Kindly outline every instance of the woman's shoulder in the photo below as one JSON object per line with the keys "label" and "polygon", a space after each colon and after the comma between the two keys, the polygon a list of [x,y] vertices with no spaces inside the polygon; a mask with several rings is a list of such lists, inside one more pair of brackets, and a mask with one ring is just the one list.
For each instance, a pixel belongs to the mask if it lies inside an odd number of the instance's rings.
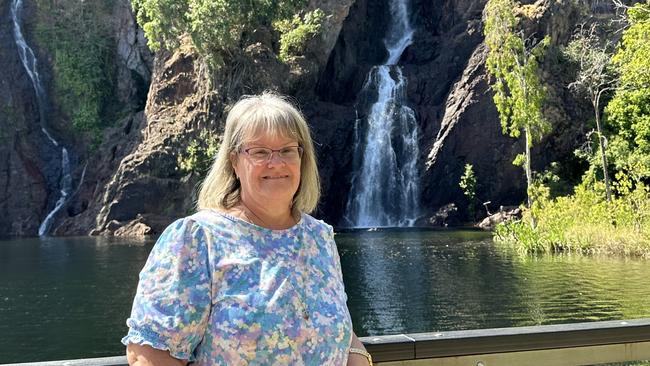
{"label": "woman's shoulder", "polygon": [[308,228],[312,231],[320,233],[324,236],[328,237],[332,235],[334,231],[332,226],[320,219],[317,219],[310,215],[305,213],[302,214],[303,225]]}
{"label": "woman's shoulder", "polygon": [[308,229],[309,234],[314,241],[318,245],[321,255],[334,258],[338,258],[338,253],[334,236],[334,231],[333,227],[324,221],[303,213],[303,223]]}
{"label": "woman's shoulder", "polygon": [[176,219],[172,223],[167,226],[162,235],[170,235],[195,234],[200,230],[203,234],[213,232],[217,228],[226,228],[232,225],[232,220],[215,210],[206,210],[204,209],[187,216]]}
{"label": "woman's shoulder", "polygon": [[324,221],[320,219],[318,219],[314,217],[309,214],[303,212],[302,215],[302,220],[305,225],[318,227],[331,228],[332,226],[328,224]]}
{"label": "woman's shoulder", "polygon": [[202,209],[184,218],[186,220],[188,220],[198,225],[205,226],[209,226],[230,227],[235,225],[242,220],[226,212],[215,209]]}
{"label": "woman's shoulder", "polygon": [[211,247],[216,243],[216,238],[226,236],[232,231],[233,222],[216,211],[208,210],[201,210],[185,217],[178,218],[166,227],[157,240],[152,253],[162,253],[162,255],[167,255],[164,253],[175,253],[191,251],[208,252],[214,251]]}
{"label": "woman's shoulder", "polygon": [[228,215],[222,212],[218,211],[214,209],[202,209],[184,218],[200,225],[221,224],[226,224],[232,220],[228,220]]}

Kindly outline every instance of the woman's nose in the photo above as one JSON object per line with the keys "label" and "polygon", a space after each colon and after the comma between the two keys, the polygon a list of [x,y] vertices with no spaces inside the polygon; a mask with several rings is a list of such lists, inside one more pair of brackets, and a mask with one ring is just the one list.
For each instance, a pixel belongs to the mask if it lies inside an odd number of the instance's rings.
{"label": "woman's nose", "polygon": [[279,156],[279,152],[275,151],[274,150],[271,154],[267,163],[270,166],[279,165],[281,165],[285,164],[284,160]]}

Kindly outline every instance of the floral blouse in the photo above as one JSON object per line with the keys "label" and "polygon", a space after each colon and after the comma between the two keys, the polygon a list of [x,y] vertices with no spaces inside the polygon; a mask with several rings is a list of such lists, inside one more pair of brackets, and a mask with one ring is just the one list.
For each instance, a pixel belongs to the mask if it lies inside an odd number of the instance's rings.
{"label": "floral blouse", "polygon": [[157,241],[141,273],[131,315],[127,322],[130,331],[122,340],[123,344],[133,343],[169,351],[173,357],[191,361],[198,365],[345,365],[352,336],[352,325],[347,306],[339,259],[334,240],[332,227],[304,213],[295,226],[285,230],[271,230],[254,225],[238,218],[211,210],[204,210],[171,224]]}

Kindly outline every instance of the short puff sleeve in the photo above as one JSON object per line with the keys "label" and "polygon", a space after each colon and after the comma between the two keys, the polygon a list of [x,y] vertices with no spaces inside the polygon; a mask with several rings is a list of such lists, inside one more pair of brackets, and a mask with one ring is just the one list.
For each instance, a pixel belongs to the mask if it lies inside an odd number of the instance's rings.
{"label": "short puff sleeve", "polygon": [[[342,287],[344,288],[344,283],[343,279],[342,268],[339,254],[335,240],[335,235],[333,227],[325,222],[321,221],[325,226],[325,233],[324,237],[327,243],[328,254],[332,259],[336,273],[337,278],[340,282]],[[343,290],[344,302],[348,300],[347,293]]]}
{"label": "short puff sleeve", "polygon": [[131,315],[127,322],[129,329],[128,334],[121,340],[126,346],[130,343],[149,346],[161,350],[168,350],[173,358],[194,361],[193,352],[203,338],[206,329],[211,306],[211,279],[209,265],[209,254],[204,230],[191,219],[185,218],[176,221],[166,228],[155,244],[140,275]]}

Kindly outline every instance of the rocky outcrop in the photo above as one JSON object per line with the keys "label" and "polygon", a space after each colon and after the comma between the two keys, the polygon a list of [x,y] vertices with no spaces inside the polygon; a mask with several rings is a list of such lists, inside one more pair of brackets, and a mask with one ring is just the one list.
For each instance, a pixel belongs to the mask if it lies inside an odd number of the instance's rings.
{"label": "rocky outcrop", "polygon": [[146,95],[151,79],[151,67],[153,63],[153,55],[147,46],[147,41],[142,30],[137,24],[131,9],[130,1],[118,1],[115,6],[113,15],[117,25],[115,33],[115,37],[117,42],[116,48],[117,80],[117,97],[123,104],[134,103],[136,108],[138,107],[143,108]]}
{"label": "rocky outcrop", "polygon": [[[79,195],[89,203],[83,212],[64,221],[57,232],[64,233],[128,236],[138,236],[158,233],[175,218],[193,209],[197,179],[195,175],[183,176],[178,169],[177,157],[191,140],[197,138],[201,130],[208,129],[217,132],[222,130],[223,111],[229,101],[235,100],[245,91],[256,92],[266,89],[289,89],[301,79],[284,77],[295,70],[277,60],[269,38],[258,33],[253,42],[242,50],[242,54],[234,55],[214,76],[209,73],[206,65],[187,47],[173,54],[161,52],[155,58],[151,87],[144,112],[123,123],[129,126],[114,131],[100,149],[112,154],[98,154],[101,158],[95,163],[103,173],[84,184],[84,193]],[[309,54],[316,55],[327,51],[327,45],[312,43],[308,49]],[[312,68],[317,71],[319,66],[318,59],[325,60],[327,55],[311,57]],[[338,10],[338,17],[344,18],[344,10]],[[323,36],[323,42],[337,36]],[[335,23],[329,31],[336,29]],[[310,76],[301,74],[304,79]]]}
{"label": "rocky outcrop", "polygon": [[522,215],[522,212],[521,208],[512,206],[506,207],[502,206],[497,213],[491,214],[483,219],[483,220],[476,225],[479,228],[485,230],[493,230],[498,224],[517,219],[521,219]]}
{"label": "rocky outcrop", "polygon": [[[479,200],[490,201],[498,205],[511,205],[520,203],[525,198],[525,182],[522,170],[511,163],[515,157],[524,150],[522,141],[513,139],[503,135],[488,83],[488,76],[484,65],[487,54],[486,46],[470,35],[482,34],[482,25],[474,19],[467,22],[468,26],[465,36],[444,38],[449,39],[465,39],[467,43],[475,45],[472,53],[462,72],[447,94],[438,130],[430,146],[423,175],[424,193],[423,201],[434,207],[449,201],[464,203],[465,199],[458,184],[466,163],[472,164],[479,184],[477,195]],[[573,25],[579,9],[572,3],[562,2],[539,1],[530,6],[535,8],[535,18],[526,21],[526,32],[541,39],[544,35],[551,35],[553,43],[547,61],[542,64],[543,78],[549,87],[545,115],[554,127],[554,132],[533,150],[533,169],[540,171],[551,161],[562,161],[566,164],[574,160],[572,151],[582,132],[580,123],[568,123],[573,120],[586,121],[566,87],[570,81],[567,70],[559,70],[554,58],[557,53],[557,45],[566,43],[573,32]],[[432,123],[425,123],[425,131],[431,131],[437,124],[434,117]],[[424,115],[429,116],[441,110],[425,108]]]}
{"label": "rocky outcrop", "polygon": [[209,83],[194,55],[180,52],[174,55],[160,54],[154,62],[153,77],[146,110],[124,121],[122,128],[113,130],[100,149],[111,153],[97,155],[94,165],[98,167],[94,176],[86,181],[78,198],[87,202],[87,207],[78,215],[66,219],[56,232],[64,234],[75,234],[132,235],[134,226],[140,232],[157,233],[176,216],[192,208],[192,182],[184,181],[177,167],[177,156],[202,123],[208,123],[209,99],[211,93],[201,93]]}
{"label": "rocky outcrop", "polygon": [[445,201],[466,202],[458,184],[466,163],[472,164],[478,181],[482,184],[476,196],[483,201],[490,200],[513,203],[520,201],[525,190],[525,183],[522,178],[521,169],[512,164],[514,157],[523,149],[519,143],[503,135],[496,110],[491,100],[486,72],[484,64],[487,53],[485,46],[481,44],[476,48],[460,78],[453,86],[445,102],[444,111],[438,132],[434,139],[425,163],[424,186],[424,196],[436,206]]}
{"label": "rocky outcrop", "polygon": [[[274,89],[296,96],[311,125],[318,155],[324,194],[317,215],[334,224],[338,223],[345,209],[351,176],[353,129],[355,120],[364,114],[357,96],[368,70],[386,57],[380,35],[385,33],[387,9],[386,3],[357,0],[319,2],[331,15],[324,34],[309,43],[306,52],[283,64],[277,60],[274,40],[260,28],[250,42],[209,81],[198,61],[192,54],[158,54],[153,71],[152,85],[142,122],[132,124],[134,131],[140,131],[141,139],[121,160],[99,194],[95,192],[87,213],[79,217],[95,218],[93,233],[121,235],[129,230],[120,227],[147,226],[156,234],[165,223],[191,210],[197,177],[182,177],[176,170],[176,156],[201,129],[221,130],[225,108],[242,94]],[[524,197],[525,185],[520,169],[510,163],[521,149],[518,142],[503,135],[492,99],[484,66],[486,50],[482,43],[482,12],[486,1],[441,1],[414,1],[414,16],[417,33],[413,45],[407,49],[400,62],[409,81],[408,98],[417,115],[421,131],[420,150],[426,153],[421,159],[424,217],[432,217],[451,201],[457,203],[456,223],[465,206],[458,182],[465,163],[473,164],[479,183],[478,199],[494,201],[498,205],[518,203]],[[537,149],[537,166],[542,166],[556,155],[572,151],[568,148],[549,154]],[[71,219],[80,232],[91,227],[90,221]],[[563,22],[553,17],[553,33]],[[563,83],[558,81],[559,94],[563,93]],[[560,107],[558,116],[567,116]],[[207,90],[210,81],[215,87]],[[540,29],[550,29],[543,23]],[[547,145],[556,143],[549,138]],[[549,13],[548,6],[541,14]],[[554,4],[560,8],[568,4]]]}
{"label": "rocky outcrop", "polygon": [[431,226],[442,227],[454,226],[459,225],[461,221],[458,215],[458,209],[456,205],[452,203],[441,206],[427,221],[426,224]]}
{"label": "rocky outcrop", "polygon": [[[0,120],[3,126],[3,142],[0,146],[0,170],[5,172],[0,179],[0,186],[6,196],[0,198],[2,216],[0,220],[0,235],[35,236],[39,226],[54,205],[59,196],[61,173],[61,147],[55,147],[41,129],[44,125],[54,137],[67,148],[75,170],[73,181],[76,186],[83,175],[86,179],[86,184],[73,193],[73,198],[59,213],[56,221],[80,214],[88,208],[89,200],[84,194],[87,183],[103,175],[113,175],[115,167],[95,163],[105,157],[114,158],[120,149],[116,146],[104,151],[99,148],[91,158],[88,150],[92,148],[92,139],[70,131],[70,122],[60,112],[54,101],[46,100],[46,120],[41,120],[33,86],[20,61],[13,36],[12,24],[9,14],[10,1],[2,1],[0,9],[1,28],[0,43],[0,65],[4,71],[0,77],[3,87],[0,91]],[[143,108],[149,83],[152,54],[147,48],[141,31],[135,24],[128,0],[115,1],[112,16],[105,22],[114,28],[116,98],[123,109],[123,114],[130,115],[129,111]],[[35,4],[28,1],[24,3],[22,31],[28,43],[38,55],[38,69],[46,89],[52,90],[49,61],[53,58],[43,49],[39,49],[31,36],[32,29],[36,27]],[[132,115],[117,124],[117,131],[129,129],[138,118]],[[137,140],[123,141],[120,144],[137,144]],[[54,232],[62,233],[67,232],[62,228]]]}
{"label": "rocky outcrop", "polygon": [[[163,228],[176,217],[193,210],[198,177],[192,174],[185,176],[178,170],[177,158],[191,140],[199,137],[200,131],[207,129],[219,133],[222,129],[225,107],[242,94],[259,92],[266,89],[276,89],[284,92],[304,88],[316,81],[314,77],[324,65],[336,34],[351,2],[340,1],[324,4],[333,16],[328,19],[329,25],[319,40],[312,41],[307,48],[306,55],[296,57],[288,65],[280,62],[274,53],[272,38],[258,32],[240,54],[234,55],[212,76],[206,66],[188,46],[172,54],[163,52],[157,54],[154,63],[151,86],[144,113],[133,119],[126,135],[117,130],[100,149],[113,151],[110,159],[105,157],[95,164],[107,168],[99,170],[115,173],[89,180],[85,187],[85,194],[81,194],[89,203],[84,212],[68,219],[59,227],[58,233],[128,236],[133,237],[160,233]],[[116,164],[116,153],[121,160]]]}

